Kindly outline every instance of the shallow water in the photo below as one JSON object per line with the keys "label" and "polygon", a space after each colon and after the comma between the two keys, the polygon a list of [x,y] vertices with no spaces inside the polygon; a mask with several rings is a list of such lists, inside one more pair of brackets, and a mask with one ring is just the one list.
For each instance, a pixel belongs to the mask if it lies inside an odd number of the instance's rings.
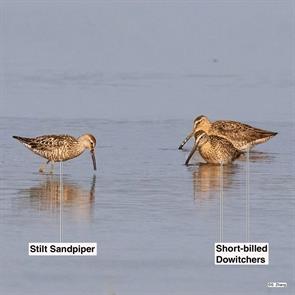
{"label": "shallow water", "polygon": [[[0,213],[1,251],[0,294],[111,294],[170,294],[291,294],[294,290],[294,147],[294,133],[290,123],[253,122],[256,126],[280,132],[277,137],[255,149],[250,155],[250,241],[270,243],[270,266],[214,266],[214,242],[219,241],[219,205],[220,167],[198,164],[198,155],[193,160],[194,165],[183,166],[192,143],[188,143],[184,151],[178,151],[177,147],[191,126],[191,122],[182,120],[154,121],[67,120],[0,118],[0,153],[1,168],[0,181],[1,191]],[[59,181],[59,165],[55,165],[55,175],[37,173],[41,158],[34,155],[13,139],[11,135],[32,136],[51,133],[67,133],[77,135],[90,131],[97,137],[97,173],[93,174],[90,154],[86,152],[80,157],[64,164],[64,201],[63,208],[64,242],[98,242],[98,257],[28,257],[27,252],[28,242],[39,241],[59,241],[59,203],[58,199]],[[246,241],[246,162],[243,158],[224,168],[224,241],[233,242]],[[267,290],[266,283],[270,281],[281,281],[289,283],[286,289]]]}

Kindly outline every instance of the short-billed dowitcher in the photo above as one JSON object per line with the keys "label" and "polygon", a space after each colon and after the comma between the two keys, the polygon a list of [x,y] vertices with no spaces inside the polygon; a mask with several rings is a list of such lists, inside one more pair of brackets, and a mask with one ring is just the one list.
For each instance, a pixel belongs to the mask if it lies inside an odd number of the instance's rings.
{"label": "short-billed dowitcher", "polygon": [[199,130],[194,133],[195,141],[194,145],[185,163],[187,166],[191,158],[197,149],[202,157],[207,163],[218,164],[226,164],[230,163],[239,157],[243,152],[235,148],[232,143],[224,138],[218,136],[212,135],[207,135],[205,131]]}
{"label": "short-billed dowitcher", "polygon": [[[12,137],[18,140],[22,143],[29,149],[36,154],[48,160],[47,163],[61,162],[69,160],[79,156],[79,155],[83,153],[85,149],[89,149],[91,153],[92,157],[93,165],[94,170],[96,170],[96,161],[95,156],[94,149],[96,145],[96,140],[94,136],[90,134],[85,134],[77,138],[69,135],[46,135],[33,138],[28,138],[24,137],[14,136]],[[39,171],[43,172],[42,164]]]}
{"label": "short-billed dowitcher", "polygon": [[211,122],[206,116],[202,115],[194,119],[193,129],[179,146],[181,150],[188,140],[193,136],[196,131],[201,130],[205,131],[209,135],[214,135],[225,138],[233,144],[237,149],[241,150],[245,150],[249,149],[258,144],[263,143],[267,141],[278,133],[276,132],[269,131],[257,128],[251,126],[240,122],[227,120],[222,120]]}

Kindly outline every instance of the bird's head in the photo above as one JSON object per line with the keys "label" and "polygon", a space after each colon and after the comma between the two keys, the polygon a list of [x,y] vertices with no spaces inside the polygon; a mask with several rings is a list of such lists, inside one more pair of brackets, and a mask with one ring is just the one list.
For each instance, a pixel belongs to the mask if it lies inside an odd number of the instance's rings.
{"label": "bird's head", "polygon": [[208,136],[205,131],[201,130],[199,130],[194,133],[195,140],[195,144],[196,146],[200,146],[207,142],[208,138]]}
{"label": "bird's head", "polygon": [[90,150],[92,158],[94,170],[96,170],[96,162],[94,150],[96,146],[96,140],[94,136],[90,134],[84,134],[78,138],[79,143],[85,148]]}
{"label": "bird's head", "polygon": [[193,129],[194,131],[201,130],[207,131],[207,128],[208,130],[210,126],[210,122],[209,120],[206,116],[202,115],[200,116],[199,116],[194,120],[193,125]]}
{"label": "bird's head", "polygon": [[193,147],[185,163],[185,165],[188,165],[190,160],[198,148],[204,144],[208,141],[208,136],[206,132],[202,130],[197,130],[199,131],[194,132],[195,142]]}
{"label": "bird's head", "polygon": [[93,151],[96,145],[96,140],[94,136],[90,134],[85,134],[81,136],[78,139],[79,141],[83,146],[91,151],[92,149]]}

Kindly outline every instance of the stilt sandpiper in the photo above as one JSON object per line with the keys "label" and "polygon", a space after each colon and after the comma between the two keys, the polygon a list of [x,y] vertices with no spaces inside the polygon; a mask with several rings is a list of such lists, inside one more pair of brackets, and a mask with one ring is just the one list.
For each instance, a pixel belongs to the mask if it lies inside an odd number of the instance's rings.
{"label": "stilt sandpiper", "polygon": [[[77,138],[69,135],[48,135],[40,136],[33,138],[28,138],[24,137],[14,136],[12,137],[18,140],[22,143],[29,149],[36,154],[48,160],[47,165],[50,161],[53,167],[54,162],[61,162],[69,160],[79,156],[79,155],[83,153],[85,149],[89,149],[91,153],[92,157],[93,165],[94,170],[96,170],[96,161],[95,156],[94,149],[96,145],[96,140],[94,136],[90,134],[85,134]],[[41,172],[45,171],[42,164],[39,170]]]}

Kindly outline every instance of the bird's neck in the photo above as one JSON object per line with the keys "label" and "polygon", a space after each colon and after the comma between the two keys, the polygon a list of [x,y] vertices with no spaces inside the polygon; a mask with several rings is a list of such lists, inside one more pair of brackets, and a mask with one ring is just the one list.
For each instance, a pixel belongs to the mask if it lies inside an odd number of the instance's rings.
{"label": "bird's neck", "polygon": [[82,154],[86,149],[86,147],[81,143],[79,143],[77,147],[77,151],[76,149],[77,155],[78,155]]}

